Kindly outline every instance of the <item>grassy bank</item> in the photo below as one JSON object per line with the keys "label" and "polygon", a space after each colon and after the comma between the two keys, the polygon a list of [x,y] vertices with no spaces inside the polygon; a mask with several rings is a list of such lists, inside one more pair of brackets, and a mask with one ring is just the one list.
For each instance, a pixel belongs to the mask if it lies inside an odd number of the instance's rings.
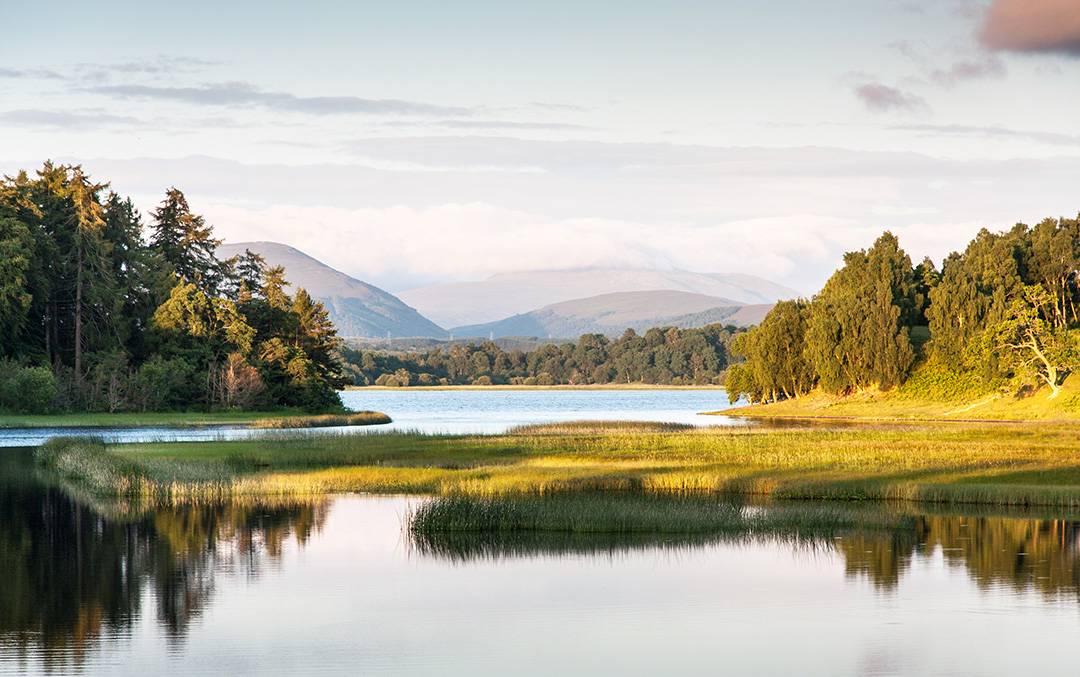
{"label": "grassy bank", "polygon": [[222,411],[211,412],[77,413],[73,414],[33,415],[0,414],[0,428],[66,428],[70,427],[109,428],[165,427],[172,428],[193,428],[220,425],[235,425],[258,428],[277,428],[383,424],[391,422],[388,416],[374,412],[361,412],[318,416],[298,415],[296,411],[256,412]]}
{"label": "grassy bank", "polygon": [[[737,415],[758,418],[802,418],[879,420],[898,421],[904,420],[941,421],[997,420],[1018,421],[1080,421],[1080,379],[1073,377],[1064,383],[1060,395],[1050,400],[1048,388],[1019,395],[995,392],[950,398],[924,396],[920,389],[903,387],[886,392],[870,389],[845,396],[838,396],[816,391],[796,399],[738,408]],[[730,415],[731,411],[712,412]]]}
{"label": "grassy bank", "polygon": [[42,460],[87,490],[102,495],[140,496],[148,500],[176,500],[242,495],[292,495],[343,492],[405,493],[481,497],[611,492],[675,495],[753,495],[784,499],[908,500],[926,502],[1080,507],[1080,426],[1041,424],[886,424],[788,428],[765,427],[686,429],[647,424],[591,423],[523,427],[502,436],[434,436],[395,434],[328,436],[285,435],[256,441],[146,444],[105,447],[78,441],[54,441],[43,447]]}

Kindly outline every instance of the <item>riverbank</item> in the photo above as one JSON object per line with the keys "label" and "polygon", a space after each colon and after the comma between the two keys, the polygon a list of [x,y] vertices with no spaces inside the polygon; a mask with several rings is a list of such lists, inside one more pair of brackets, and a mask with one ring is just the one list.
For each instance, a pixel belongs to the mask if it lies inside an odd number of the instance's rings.
{"label": "riverbank", "polygon": [[[832,395],[818,391],[793,399],[770,403],[745,406],[738,409],[739,416],[761,419],[798,419],[884,421],[1013,421],[1072,422],[1080,424],[1080,380],[1070,378],[1062,387],[1059,395],[1051,399],[1047,388],[1018,396],[999,392],[985,393],[970,397],[946,399],[931,399],[899,389],[883,392],[875,388],[843,396]],[[709,413],[730,415],[730,410]]]}
{"label": "riverbank", "polygon": [[359,492],[481,497],[599,492],[623,492],[680,495],[750,495],[778,499],[904,500],[921,502],[1080,507],[1080,425],[1018,423],[1000,424],[873,424],[784,427],[755,426],[699,429],[673,424],[623,423],[573,423],[522,427],[502,435],[455,436],[380,434],[322,437],[296,435],[256,441],[106,445],[78,440],[57,440],[43,446],[42,460],[70,481],[95,494],[150,501],[172,501],[248,495],[270,496]]}
{"label": "riverbank", "polygon": [[254,428],[300,428],[345,425],[373,425],[390,423],[390,417],[378,412],[349,412],[340,414],[306,415],[293,411],[257,412],[223,411],[219,412],[157,412],[85,413],[42,415],[28,415],[6,414],[0,415],[0,429],[21,428],[138,428],[155,427],[180,429],[219,426],[234,426]]}

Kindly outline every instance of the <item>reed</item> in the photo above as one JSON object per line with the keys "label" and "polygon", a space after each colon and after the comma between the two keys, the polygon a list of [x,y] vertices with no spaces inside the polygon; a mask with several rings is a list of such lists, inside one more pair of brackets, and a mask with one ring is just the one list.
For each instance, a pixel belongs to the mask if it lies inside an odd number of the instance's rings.
{"label": "reed", "polygon": [[363,411],[353,413],[277,418],[266,418],[256,421],[252,427],[260,429],[310,428],[379,425],[392,423],[391,418],[385,414],[372,411]]}
{"label": "reed", "polygon": [[523,428],[504,435],[435,436],[364,431],[324,436],[285,432],[250,441],[117,445],[75,464],[108,464],[94,484],[101,493],[159,492],[168,495],[292,495],[340,492],[415,493],[469,497],[540,496],[596,492],[678,496],[719,495],[754,495],[793,499],[900,500],[926,502],[1073,507],[1080,503],[1080,426],[1045,424],[885,424],[775,428],[761,425],[741,428],[675,429],[645,424],[574,424]]}

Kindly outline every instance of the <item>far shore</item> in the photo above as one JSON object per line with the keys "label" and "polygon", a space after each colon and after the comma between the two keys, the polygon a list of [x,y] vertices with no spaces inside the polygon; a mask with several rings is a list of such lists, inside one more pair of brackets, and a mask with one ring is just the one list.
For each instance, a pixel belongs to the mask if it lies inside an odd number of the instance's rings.
{"label": "far shore", "polygon": [[[218,426],[234,426],[252,428],[291,428],[318,427],[328,425],[374,425],[387,423],[391,420],[386,415],[373,412],[342,412],[335,414],[311,415],[296,411],[250,412],[228,411],[224,412],[126,412],[104,413],[72,413],[37,415],[7,414],[0,415],[0,429],[27,428],[198,428]],[[350,422],[340,422],[346,418],[351,418]]]}
{"label": "far shore", "polygon": [[553,385],[549,386],[499,385],[481,386],[477,385],[419,386],[398,387],[380,386],[348,386],[343,390],[347,392],[354,391],[395,391],[399,392],[416,391],[501,391],[572,390],[710,390],[724,391],[724,387],[716,385],[666,385],[635,383],[623,384]]}

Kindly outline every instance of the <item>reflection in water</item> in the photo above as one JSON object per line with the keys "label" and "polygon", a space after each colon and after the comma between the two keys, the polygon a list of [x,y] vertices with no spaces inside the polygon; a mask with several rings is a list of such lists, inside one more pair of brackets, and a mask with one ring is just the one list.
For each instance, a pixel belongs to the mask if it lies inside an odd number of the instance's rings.
{"label": "reflection in water", "polygon": [[[1080,520],[1022,517],[907,514],[905,519],[882,520],[883,511],[900,511],[880,504],[830,507],[852,513],[846,521],[821,511],[821,502],[805,505],[802,526],[792,526],[799,520],[800,506],[744,507],[742,513],[775,512],[787,513],[774,520],[748,520],[746,530],[734,532],[726,528],[690,534],[608,533],[583,533],[571,530],[546,529],[499,531],[479,529],[408,529],[409,546],[420,556],[462,562],[539,556],[604,555],[651,549],[690,549],[711,544],[769,540],[813,549],[830,548],[842,557],[848,578],[867,577],[878,589],[893,590],[917,558],[931,558],[940,552],[948,566],[965,568],[979,586],[1007,585],[1018,591],[1034,589],[1048,596],[1067,595],[1080,598]],[[623,504],[624,498],[610,501],[613,511]],[[728,513],[733,506],[720,503],[716,509]],[[875,523],[889,528],[864,528]],[[662,500],[668,508],[679,503]],[[560,497],[545,499],[557,503]]]}
{"label": "reflection in water", "polygon": [[323,526],[327,513],[327,503],[211,504],[167,507],[123,520],[109,519],[67,496],[62,490],[36,483],[7,453],[0,465],[0,628],[0,651],[6,657],[16,656],[23,661],[34,655],[46,670],[54,671],[77,665],[106,638],[126,636],[149,601],[161,626],[172,640],[181,640],[190,624],[211,601],[215,576],[225,573],[254,577],[280,557],[283,547],[291,538],[302,544]]}
{"label": "reflection in water", "polygon": [[[115,646],[135,643],[141,635],[140,618],[149,619],[164,639],[192,653],[206,651],[207,636],[224,632],[237,615],[204,613],[212,606],[228,607],[230,586],[273,570],[291,571],[289,553],[317,539],[320,545],[305,549],[305,558],[328,557],[340,563],[341,576],[318,576],[326,595],[341,603],[319,605],[306,588],[293,592],[301,601],[286,612],[301,616],[311,606],[315,634],[287,637],[304,631],[270,614],[256,612],[247,620],[273,636],[263,645],[244,634],[229,635],[217,657],[238,652],[238,644],[272,655],[274,660],[314,641],[322,653],[310,660],[338,657],[353,662],[365,659],[329,643],[338,624],[349,648],[369,637],[368,656],[404,656],[389,649],[415,638],[435,606],[451,617],[465,612],[448,604],[447,590],[461,589],[461,599],[482,619],[484,591],[500,597],[531,586],[543,592],[529,602],[556,596],[549,611],[560,629],[574,613],[598,629],[618,618],[591,615],[614,599],[633,599],[637,583],[659,587],[646,606],[678,591],[678,573],[701,565],[706,579],[727,578],[724,595],[747,594],[747,609],[769,609],[770,578],[760,590],[744,584],[745,571],[725,567],[735,545],[750,550],[763,542],[836,555],[835,578],[871,582],[880,590],[893,591],[930,559],[968,573],[981,586],[1033,591],[1058,600],[1080,601],[1080,521],[1045,515],[939,514],[872,504],[832,505],[723,506],[751,517],[772,514],[748,531],[597,534],[553,530],[500,532],[434,531],[411,535],[405,547],[380,560],[355,545],[366,539],[340,527],[344,516],[356,522],[360,504],[401,505],[403,498],[343,498],[328,523],[330,501],[239,502],[169,506],[130,512],[104,510],[36,480],[8,454],[0,456],[0,661],[20,661],[57,673],[91,665],[106,671]],[[584,566],[592,588],[565,576],[567,560],[614,560],[614,566]],[[511,628],[536,609],[496,606],[497,626]],[[662,619],[701,610],[693,596],[709,589],[692,589],[682,606],[662,607]],[[800,612],[761,617],[760,624],[811,613],[812,602],[785,591]],[[652,552],[703,553],[703,557],[679,557],[649,561]],[[560,596],[593,600],[594,607],[559,606]],[[806,557],[790,565],[800,591]],[[594,597],[598,580],[615,586],[609,597]],[[659,575],[620,580],[623,570],[654,573]],[[474,569],[480,572],[482,589],[465,587]],[[447,635],[438,615],[428,639]],[[521,560],[526,567],[492,565],[492,560]],[[557,568],[565,590],[547,586]],[[406,640],[386,629],[403,622]],[[831,557],[812,558],[811,566],[834,562]],[[855,529],[852,524],[888,525],[879,529]],[[839,604],[831,613],[850,613],[851,605]],[[798,513],[816,516],[797,525]],[[414,590],[417,606],[403,603]],[[539,555],[556,562],[528,562]],[[262,588],[278,577],[263,576]],[[770,551],[762,561],[778,560]],[[737,621],[722,630],[732,634]],[[650,624],[648,634],[663,633]],[[846,585],[855,592],[868,586]],[[837,591],[828,587],[820,599]],[[286,628],[272,635],[279,622]]]}
{"label": "reflection in water", "polygon": [[1017,590],[1033,589],[1049,596],[1064,594],[1080,597],[1080,567],[1078,563],[1078,538],[1080,534],[1080,521],[1049,519],[924,515],[916,518],[914,531],[887,537],[862,535],[840,539],[835,544],[844,557],[846,570],[849,575],[865,575],[878,586],[886,589],[895,587],[916,556],[930,557],[939,549],[948,565],[965,568],[980,586],[1007,585]]}

